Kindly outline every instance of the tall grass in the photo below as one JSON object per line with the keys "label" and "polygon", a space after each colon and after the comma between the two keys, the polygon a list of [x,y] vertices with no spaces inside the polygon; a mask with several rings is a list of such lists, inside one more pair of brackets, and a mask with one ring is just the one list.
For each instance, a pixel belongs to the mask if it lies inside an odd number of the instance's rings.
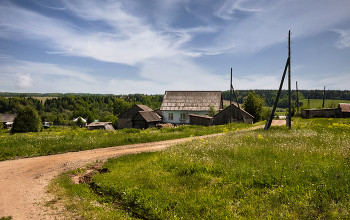
{"label": "tall grass", "polygon": [[52,127],[42,132],[32,133],[15,134],[11,135],[6,133],[0,133],[0,161],[18,158],[49,155],[63,153],[73,151],[77,151],[116,146],[140,143],[159,141],[203,135],[218,133],[227,131],[243,129],[252,126],[244,123],[240,124],[232,124],[223,126],[201,127],[203,126],[180,126],[175,128],[151,129],[142,130],[136,129],[126,129],[110,132],[103,130],[93,130],[91,131],[79,128],[75,130],[68,128]]}
{"label": "tall grass", "polygon": [[207,140],[191,138],[187,142],[159,152],[130,155],[108,160],[104,166],[112,172],[94,176],[92,185],[85,184],[71,185],[67,176],[60,179],[65,182],[65,190],[83,198],[85,202],[97,201],[108,208],[93,213],[95,205],[80,206],[79,212],[84,218],[91,219],[97,216],[105,216],[123,212],[125,218],[158,219],[343,219],[349,219],[350,201],[350,133],[350,120],[340,119],[314,119],[308,120],[296,119],[291,131],[283,126],[272,127],[267,131],[261,129],[252,131],[228,134]]}

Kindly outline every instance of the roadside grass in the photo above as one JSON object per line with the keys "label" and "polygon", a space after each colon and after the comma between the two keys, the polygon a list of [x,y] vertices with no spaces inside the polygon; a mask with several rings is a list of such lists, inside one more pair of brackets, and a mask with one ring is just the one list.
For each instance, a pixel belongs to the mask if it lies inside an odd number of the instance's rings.
{"label": "roadside grass", "polygon": [[[325,99],[325,108],[328,108],[330,104],[334,103],[336,106],[337,107],[339,103],[350,103],[350,100],[339,100]],[[323,99],[310,99],[310,108],[318,108],[322,107]],[[307,106],[308,104],[308,99],[303,99],[299,101],[302,102],[304,106]]]}
{"label": "roadside grass", "polygon": [[42,132],[32,133],[21,133],[12,135],[8,133],[0,133],[0,161],[20,158],[42,156],[69,152],[74,151],[78,151],[117,146],[140,143],[144,143],[182,138],[232,131],[234,131],[254,126],[243,123],[239,124],[234,123],[226,125],[206,127],[200,126],[181,126],[174,128],[167,128],[159,129],[155,128],[143,130],[135,129],[124,129],[113,132],[102,130],[94,130],[90,131],[84,128],[85,129],[78,128],[74,130],[70,128],[56,127],[51,127]]}
{"label": "roadside grass", "polygon": [[291,131],[283,126],[272,127],[267,131],[260,129],[235,133],[231,132],[224,135],[207,139],[189,138],[187,142],[174,146],[163,151],[124,156],[109,160],[102,166],[112,172],[97,175],[92,178],[93,184],[72,184],[67,172],[63,174],[54,182],[64,195],[69,195],[76,202],[67,203],[66,208],[75,211],[85,219],[113,219],[112,215],[127,219],[349,219],[350,201],[350,119],[305,119],[295,118]]}

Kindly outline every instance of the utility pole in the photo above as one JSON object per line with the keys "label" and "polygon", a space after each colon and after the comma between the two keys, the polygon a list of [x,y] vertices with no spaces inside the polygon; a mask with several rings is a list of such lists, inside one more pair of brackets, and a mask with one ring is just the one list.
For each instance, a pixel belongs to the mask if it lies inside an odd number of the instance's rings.
{"label": "utility pole", "polygon": [[297,101],[297,104],[296,102],[297,108],[297,113],[299,116],[299,105],[298,92],[298,85],[296,80],[296,89],[297,99],[296,97]]}
{"label": "utility pole", "polygon": [[323,99],[322,109],[323,107],[324,109],[325,97],[325,93],[326,95],[325,90],[325,86],[324,86]]}
{"label": "utility pole", "polygon": [[231,73],[230,88],[230,115],[229,122],[232,123],[232,116],[233,118],[232,114],[233,116],[232,111],[233,111],[232,106],[232,87],[233,89],[232,84],[232,66],[231,69]]}
{"label": "utility pole", "polygon": [[290,35],[291,33],[289,29],[288,44],[288,58],[289,62],[288,69],[288,91],[289,95],[288,106],[289,110],[287,119],[286,120],[286,126],[290,128],[288,129],[291,129],[291,64],[290,47]]}

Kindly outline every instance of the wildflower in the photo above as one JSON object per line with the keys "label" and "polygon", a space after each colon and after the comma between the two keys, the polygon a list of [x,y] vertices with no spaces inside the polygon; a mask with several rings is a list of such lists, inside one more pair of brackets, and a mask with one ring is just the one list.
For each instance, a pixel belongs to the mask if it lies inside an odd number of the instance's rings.
{"label": "wildflower", "polygon": [[258,136],[259,139],[263,139],[263,138],[260,133]]}

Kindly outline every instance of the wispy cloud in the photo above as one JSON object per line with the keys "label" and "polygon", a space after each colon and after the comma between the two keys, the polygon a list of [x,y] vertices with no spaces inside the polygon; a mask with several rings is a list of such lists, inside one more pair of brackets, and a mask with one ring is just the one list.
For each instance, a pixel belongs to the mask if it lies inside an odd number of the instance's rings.
{"label": "wispy cloud", "polygon": [[342,49],[349,47],[350,47],[350,30],[336,30],[334,31],[340,34],[340,38],[339,39],[335,44],[337,48]]}

